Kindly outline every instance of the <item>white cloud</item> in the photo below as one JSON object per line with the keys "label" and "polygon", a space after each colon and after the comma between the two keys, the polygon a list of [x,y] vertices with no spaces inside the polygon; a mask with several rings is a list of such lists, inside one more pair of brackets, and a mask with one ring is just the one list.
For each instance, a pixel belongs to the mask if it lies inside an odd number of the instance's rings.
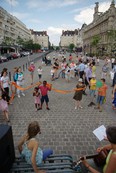
{"label": "white cloud", "polygon": [[28,13],[23,13],[13,12],[13,16],[17,17],[19,20],[27,19],[27,16],[28,18],[30,14]]}
{"label": "white cloud", "polygon": [[57,27],[49,26],[47,30],[47,32],[49,36],[50,42],[57,46],[58,46],[60,41],[60,37],[62,33],[62,30],[73,30],[77,28],[77,25],[76,24],[72,25],[61,24],[63,25],[61,27]]}
{"label": "white cloud", "polygon": [[40,24],[42,22],[40,20],[36,19],[29,19],[26,21],[32,24]]}
{"label": "white cloud", "polygon": [[30,0],[29,0],[27,4],[28,7],[31,8],[37,8],[43,10],[54,8],[60,8],[61,7],[73,5],[78,3],[80,1],[78,0],[50,0],[46,2],[47,1],[39,0],[32,0],[34,1]]}
{"label": "white cloud", "polygon": [[[92,22],[93,18],[94,8],[95,4],[94,7],[92,4],[90,7],[86,7],[85,9],[80,10],[80,13],[74,16],[74,20],[79,23],[83,24],[84,23],[88,24]],[[99,4],[99,12],[106,12],[104,11],[108,10],[109,6],[110,8],[110,3],[112,2],[103,2]]]}
{"label": "white cloud", "polygon": [[6,0],[6,3],[7,1],[10,5],[14,6],[17,6],[19,4],[17,0]]}

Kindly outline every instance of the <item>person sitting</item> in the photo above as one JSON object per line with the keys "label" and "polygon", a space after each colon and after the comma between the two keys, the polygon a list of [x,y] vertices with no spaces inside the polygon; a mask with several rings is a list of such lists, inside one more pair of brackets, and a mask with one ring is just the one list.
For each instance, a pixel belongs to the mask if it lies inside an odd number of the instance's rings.
{"label": "person sitting", "polygon": [[[98,152],[102,151],[103,149],[110,150],[110,151],[107,157],[106,162],[106,163],[103,169],[103,173],[116,173],[116,126],[109,126],[108,128],[107,126],[106,132],[107,138],[110,143],[109,145],[106,145],[102,147],[97,149]],[[82,159],[82,162],[87,169],[92,173],[101,173],[95,169],[91,166],[90,165],[86,160],[85,158],[83,161]]]}
{"label": "person sitting", "polygon": [[36,173],[45,173],[45,171],[39,170],[38,165],[42,163],[46,158],[52,154],[53,154],[53,150],[49,149],[43,150],[39,147],[39,143],[37,139],[36,138],[36,137],[39,132],[39,134],[41,133],[40,128],[40,127],[37,121],[35,121],[31,122],[28,126],[28,129],[26,134],[21,138],[18,145],[18,149],[22,157],[24,157],[26,161],[28,164],[32,164],[33,168],[35,172]]}

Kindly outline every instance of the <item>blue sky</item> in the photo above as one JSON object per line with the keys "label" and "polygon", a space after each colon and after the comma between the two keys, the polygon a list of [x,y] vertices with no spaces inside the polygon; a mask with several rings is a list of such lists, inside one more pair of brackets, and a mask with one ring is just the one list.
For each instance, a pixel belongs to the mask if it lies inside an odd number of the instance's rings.
{"label": "blue sky", "polygon": [[[73,30],[81,27],[84,22],[87,24],[91,23],[93,18],[94,8],[96,0],[0,0],[0,6],[10,13],[15,16],[19,19],[26,25],[28,29],[33,29],[37,31],[47,31],[48,34],[50,39],[50,42],[55,45],[58,45],[59,43],[62,30]],[[111,0],[99,0],[99,11],[102,12],[106,11],[110,6]]]}

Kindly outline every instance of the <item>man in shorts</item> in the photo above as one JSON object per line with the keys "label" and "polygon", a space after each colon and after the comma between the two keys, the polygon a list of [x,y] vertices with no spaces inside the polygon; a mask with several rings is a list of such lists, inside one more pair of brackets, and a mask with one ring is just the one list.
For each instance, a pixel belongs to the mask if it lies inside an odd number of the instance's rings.
{"label": "man in shorts", "polygon": [[37,88],[39,88],[41,92],[41,97],[42,95],[41,100],[41,107],[37,110],[41,110],[43,105],[44,101],[46,102],[46,109],[49,110],[51,109],[48,107],[49,98],[48,97],[48,91],[51,91],[51,85],[49,88],[47,85],[47,81],[43,81],[43,85],[41,85]]}

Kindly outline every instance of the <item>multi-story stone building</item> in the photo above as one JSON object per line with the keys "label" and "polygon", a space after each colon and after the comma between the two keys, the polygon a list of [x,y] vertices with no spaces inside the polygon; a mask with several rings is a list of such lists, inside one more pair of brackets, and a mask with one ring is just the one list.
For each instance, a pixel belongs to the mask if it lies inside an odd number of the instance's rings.
{"label": "multi-story stone building", "polygon": [[70,44],[74,44],[75,47],[82,47],[82,34],[80,29],[77,30],[76,28],[74,31],[69,31],[71,30],[64,31],[63,29],[62,34],[60,38],[60,46],[63,50],[64,49],[68,48]]}
{"label": "multi-story stone building", "polygon": [[30,30],[31,34],[31,39],[32,39],[34,43],[36,43],[40,44],[42,49],[48,49],[49,47],[49,43],[50,45],[49,40],[49,36],[47,35],[47,31],[36,31]]}
{"label": "multi-story stone building", "polygon": [[10,14],[5,10],[1,7],[0,8],[0,45],[5,39],[9,40],[10,44],[15,44],[17,40],[18,37],[22,38],[25,41],[29,40],[31,38],[30,31],[31,30],[27,29],[25,24],[24,24],[18,19],[14,16],[13,16]]}
{"label": "multi-story stone building", "polygon": [[96,2],[96,5],[94,9],[93,22],[88,25],[86,25],[84,26],[83,37],[83,48],[85,53],[98,53],[102,55],[107,53],[110,54],[114,51],[116,50],[116,11],[115,2],[116,1],[112,0],[109,8],[105,13],[99,12],[99,4],[100,3]]}

